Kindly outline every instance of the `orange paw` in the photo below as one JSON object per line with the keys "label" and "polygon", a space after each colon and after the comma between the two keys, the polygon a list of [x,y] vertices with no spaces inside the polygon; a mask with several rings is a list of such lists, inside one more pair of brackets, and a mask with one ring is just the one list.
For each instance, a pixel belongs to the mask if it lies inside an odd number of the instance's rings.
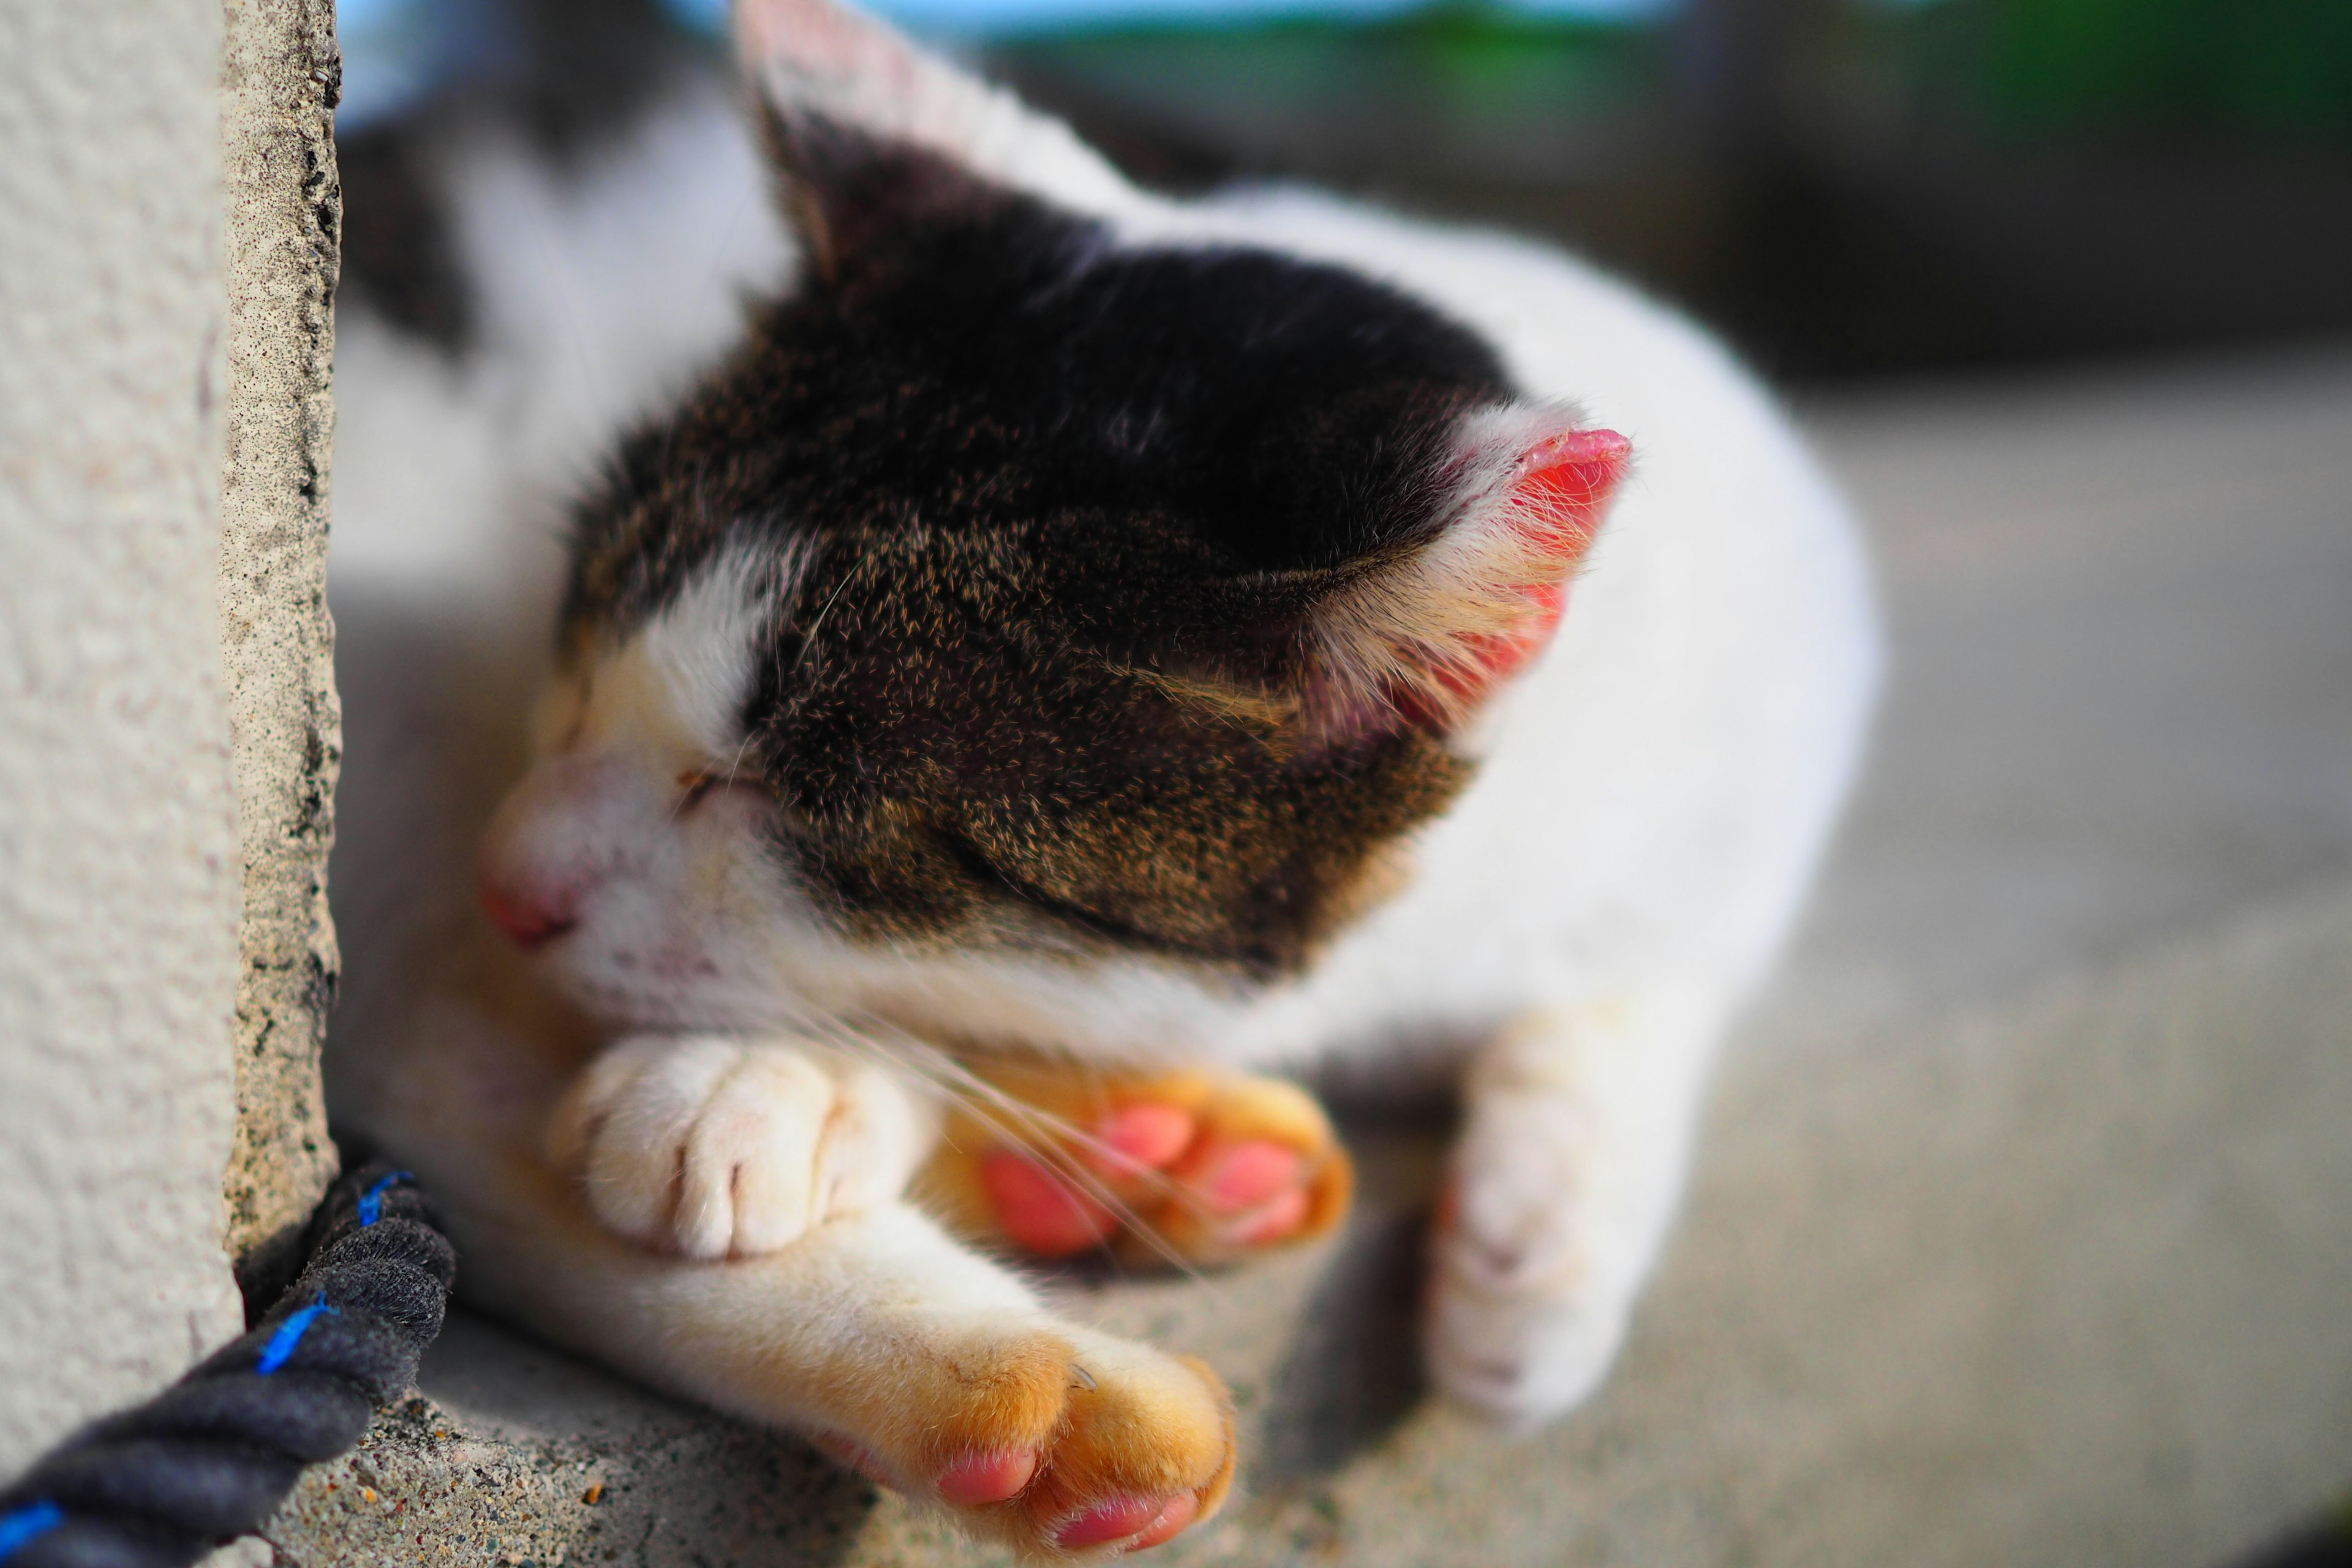
{"label": "orange paw", "polygon": [[942,1508],[973,1532],[1010,1543],[1032,1561],[1097,1560],[1156,1547],[1218,1510],[1230,1489],[1235,1464],[1232,1404],[1222,1383],[1202,1363],[1085,1331],[1038,1327],[975,1335],[904,1355],[894,1384],[858,1439],[837,1433],[816,1435],[818,1446],[869,1479]]}
{"label": "orange paw", "polygon": [[1352,1190],[1352,1168],[1319,1104],[1297,1085],[1271,1078],[1199,1072],[1127,1079],[1089,1079],[1076,1071],[991,1068],[989,1080],[1020,1104],[956,1113],[926,1187],[962,1228],[1030,1256],[1055,1259],[1109,1246],[1131,1261],[1220,1262],[1324,1235],[1344,1217]]}

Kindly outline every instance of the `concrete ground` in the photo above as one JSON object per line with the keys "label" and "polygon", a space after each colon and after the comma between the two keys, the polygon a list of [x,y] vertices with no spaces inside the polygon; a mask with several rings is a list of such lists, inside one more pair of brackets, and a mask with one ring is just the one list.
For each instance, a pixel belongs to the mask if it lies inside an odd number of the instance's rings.
{"label": "concrete ground", "polygon": [[[1336,1247],[1208,1281],[1077,1289],[1081,1310],[1216,1361],[1244,1402],[1255,1495],[1155,1558],[1168,1563],[1444,1565],[2220,1568],[2321,1512],[2352,1478],[2352,353],[1881,390],[1806,413],[1873,524],[1894,629],[1895,674],[1875,761],[1797,953],[1726,1063],[1688,1216],[1613,1382],[1587,1411],[1535,1441],[1510,1442],[1417,1396],[1410,1310],[1436,1129],[1390,1117],[1354,1125],[1370,1177],[1360,1215]],[[421,1400],[380,1425],[357,1456],[311,1474],[272,1532],[285,1559],[310,1565],[425,1562],[890,1566],[990,1562],[802,1448],[656,1397],[463,1315],[427,1361]]]}

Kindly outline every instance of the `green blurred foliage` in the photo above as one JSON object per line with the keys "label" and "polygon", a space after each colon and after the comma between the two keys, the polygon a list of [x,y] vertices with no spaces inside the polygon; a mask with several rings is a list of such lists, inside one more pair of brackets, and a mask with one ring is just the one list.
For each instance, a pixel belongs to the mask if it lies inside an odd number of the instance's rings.
{"label": "green blurred foliage", "polygon": [[1467,111],[1489,114],[1564,104],[1583,105],[1587,112],[1618,113],[1653,89],[1661,70],[1654,28],[1501,12],[1476,6],[1456,5],[1422,11],[1385,24],[1393,47],[1418,58]]}
{"label": "green blurred foliage", "polygon": [[1957,92],[1993,126],[2013,132],[2075,133],[2114,137],[2352,139],[2352,0],[1949,0],[1904,18],[1912,59],[1941,96]]}
{"label": "green blurred foliage", "polygon": [[1021,38],[1002,52],[1130,103],[1155,107],[1196,121],[1249,121],[1273,118],[1350,121],[1393,116],[1400,126],[1442,123],[1465,132],[1619,116],[1656,101],[1666,79],[1665,35],[1657,27],[1511,11],[1477,5],[1444,4],[1396,16],[1362,20],[1305,16],[1070,29]]}

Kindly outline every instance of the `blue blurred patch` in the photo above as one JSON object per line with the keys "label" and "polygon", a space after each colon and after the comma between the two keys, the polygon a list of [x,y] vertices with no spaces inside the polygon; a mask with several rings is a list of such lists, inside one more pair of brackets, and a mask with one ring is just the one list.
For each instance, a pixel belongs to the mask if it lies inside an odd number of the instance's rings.
{"label": "blue blurred patch", "polygon": [[[1427,0],[877,0],[870,8],[910,28],[971,37],[1138,24],[1208,26],[1286,17],[1385,19],[1423,8]],[[1631,22],[1663,16],[1675,8],[1679,0],[1504,0],[1494,8],[1510,13]],[[667,9],[690,27],[714,33],[724,30],[728,0],[663,0]]]}
{"label": "blue blurred patch", "polygon": [[446,69],[439,25],[429,0],[338,0],[336,19],[344,61],[343,95],[338,116],[339,128],[346,132],[396,112],[427,92]]}
{"label": "blue blurred patch", "polygon": [[337,25],[344,62],[343,98],[338,112],[338,130],[346,133],[397,113],[450,81],[488,74],[510,56],[515,46],[501,7],[474,0],[337,0]]}
{"label": "blue blurred patch", "polygon": [[[338,22],[345,59],[344,98],[338,122],[346,132],[398,112],[451,79],[485,73],[508,47],[499,6],[476,0],[338,0]],[[1429,0],[876,0],[872,9],[913,30],[971,39],[1128,26],[1214,27],[1287,17],[1375,21],[1420,10]],[[1660,18],[1678,8],[1683,0],[1492,0],[1496,13],[1622,22]],[[711,36],[724,32],[729,0],[659,0],[666,9],[687,28]]]}
{"label": "blue blurred patch", "polygon": [[716,35],[724,31],[729,9],[728,0],[664,0],[665,8],[692,29]]}

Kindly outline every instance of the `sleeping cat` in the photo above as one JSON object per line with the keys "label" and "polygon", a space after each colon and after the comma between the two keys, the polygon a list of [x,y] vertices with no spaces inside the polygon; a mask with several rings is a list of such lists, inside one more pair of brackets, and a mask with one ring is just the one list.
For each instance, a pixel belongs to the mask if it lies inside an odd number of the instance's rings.
{"label": "sleeping cat", "polygon": [[1292,189],[1176,202],[1137,190],[1061,126],[829,0],[742,0],[735,26],[749,104],[687,72],[614,139],[560,161],[496,117],[461,117],[417,144],[411,166],[442,219],[407,254],[449,310],[351,306],[341,325],[335,596],[350,734],[335,888],[351,970],[330,1064],[338,1121],[414,1166],[448,1210],[476,1300],[646,1378],[749,1418],[802,1429],[871,1475],[1039,1557],[1154,1546],[1218,1508],[1235,1469],[1230,1401],[1206,1367],[1062,1321],[995,1258],[1095,1248],[1219,1262],[1327,1231],[1346,1208],[1349,1169],[1319,1106],[1278,1073],[1338,1064],[1359,1075],[1458,1064],[1466,1115],[1433,1245],[1427,1361],[1443,1390],[1521,1426],[1565,1413],[1605,1373],[1675,1208],[1709,1056],[1784,935],[1853,765],[1875,667],[1866,583],[1843,508],[1770,402],[1703,335],[1622,288],[1542,247],[1423,226]]}

